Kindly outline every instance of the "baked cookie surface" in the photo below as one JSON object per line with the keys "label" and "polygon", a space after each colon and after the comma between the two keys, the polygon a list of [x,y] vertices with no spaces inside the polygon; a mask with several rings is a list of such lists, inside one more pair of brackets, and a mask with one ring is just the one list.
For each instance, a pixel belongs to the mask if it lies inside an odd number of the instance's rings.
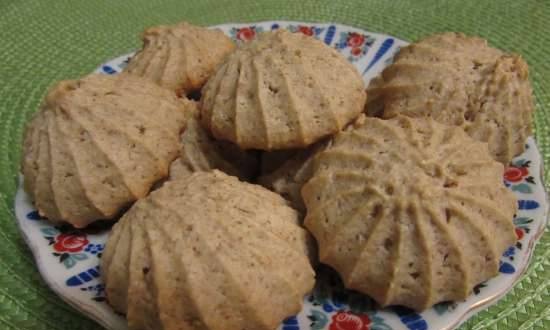
{"label": "baked cookie surface", "polygon": [[178,99],[170,92],[145,79],[127,75],[111,76],[94,74],[79,80],[62,81],[50,90],[38,111],[27,125],[23,146],[22,169],[25,179],[25,190],[29,193],[41,215],[55,222],[68,222],[77,227],[83,227],[96,220],[113,218],[123,208],[133,201],[146,195],[153,183],[167,175],[170,162],[179,154],[179,134],[185,125],[184,111],[187,102]]}
{"label": "baked cookie surface", "polygon": [[275,150],[306,147],[327,136],[337,132],[361,113],[366,99],[363,80],[355,67],[340,54],[320,41],[299,33],[291,33],[283,29],[272,32],[261,33],[252,41],[241,44],[225,61],[212,76],[203,89],[202,108],[202,122],[212,133],[214,137],[230,141],[245,149]]}
{"label": "baked cookie surface", "polygon": [[402,305],[421,311],[439,302],[467,298],[475,285],[498,274],[500,255],[516,241],[513,218],[517,205],[515,196],[502,183],[503,165],[491,158],[486,144],[471,139],[461,128],[442,125],[430,119],[399,116],[390,120],[367,118],[353,130],[342,132],[334,138],[332,146],[318,155],[315,161],[313,178],[301,188],[307,211],[305,225],[318,241],[320,261],[333,267],[339,272],[346,286],[372,296],[381,306]]}
{"label": "baked cookie surface", "polygon": [[488,46],[486,40],[457,33],[444,33],[428,37],[401,49],[395,58],[394,63],[384,70],[380,80],[375,80],[368,89],[373,101],[367,109],[375,113],[379,112],[377,108],[383,107],[383,118],[390,118],[400,114],[416,117],[430,117],[443,124],[460,126],[474,139],[489,143],[489,150],[495,159],[507,165],[512,158],[523,151],[526,138],[532,134],[532,116],[534,107],[526,62],[518,55],[506,54],[499,50]]}
{"label": "baked cookie surface", "polygon": [[183,22],[176,25],[151,27],[142,33],[143,47],[129,62],[125,72],[151,79],[160,85],[174,91],[179,95],[183,95],[188,92],[200,89],[218,65],[235,47],[234,42],[221,31],[193,25]]}
{"label": "baked cookie surface", "polygon": [[273,330],[287,317],[300,311],[304,295],[314,286],[314,272],[308,260],[308,233],[298,225],[298,215],[281,197],[260,186],[245,183],[217,171],[195,173],[182,179],[168,181],[163,186],[135,204],[114,227],[107,243],[101,266],[108,300],[115,310],[126,314],[129,329],[172,329],[221,330],[230,329]]}

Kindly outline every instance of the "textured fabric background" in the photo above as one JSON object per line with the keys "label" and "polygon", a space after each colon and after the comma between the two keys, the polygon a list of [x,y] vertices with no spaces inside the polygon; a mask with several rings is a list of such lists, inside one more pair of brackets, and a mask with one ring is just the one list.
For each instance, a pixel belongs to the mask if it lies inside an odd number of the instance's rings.
{"label": "textured fabric background", "polygon": [[[271,0],[207,1],[196,0],[178,1],[139,0],[129,1],[56,0],[52,1],[26,0],[0,0],[0,322],[0,329],[96,329],[100,328],[67,306],[46,287],[35,268],[32,257],[17,231],[13,211],[13,204],[20,151],[20,141],[25,121],[36,109],[48,86],[57,80],[78,77],[91,71],[102,61],[127,52],[139,46],[138,34],[147,26],[184,20],[205,25],[222,23],[280,19],[342,23],[389,34],[409,40],[440,31],[460,31],[485,37],[496,47],[522,54],[530,65],[531,77],[537,102],[536,123],[536,137],[545,157],[546,164],[550,164],[549,116],[550,106],[550,1],[469,0],[457,1],[400,0],[308,1]],[[463,325],[462,329],[550,329],[550,234],[546,233],[538,245],[531,266],[521,281],[500,303],[479,314]],[[546,183],[550,182],[550,172],[546,172]]]}

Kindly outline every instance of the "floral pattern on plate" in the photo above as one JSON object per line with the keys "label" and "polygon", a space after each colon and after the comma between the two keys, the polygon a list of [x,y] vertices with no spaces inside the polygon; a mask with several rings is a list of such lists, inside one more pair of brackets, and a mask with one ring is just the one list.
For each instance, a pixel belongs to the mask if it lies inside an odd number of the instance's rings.
{"label": "floral pattern on plate", "polygon": [[50,224],[47,220],[39,215],[38,211],[34,210],[26,214],[26,219],[32,221],[42,221],[46,224],[39,229],[51,248],[53,256],[59,259],[59,263],[63,264],[65,268],[70,269],[76,265],[80,261],[87,260],[92,257],[100,258],[104,247],[103,243],[97,244],[91,243],[88,239],[88,233],[93,233],[97,231],[98,225],[94,225],[84,230],[76,229],[67,224],[55,225]]}
{"label": "floral pattern on plate", "polygon": [[296,33],[298,32],[303,34],[307,36],[312,36],[316,38],[318,38],[325,29],[324,27],[321,27],[313,25],[296,25],[290,24],[285,28],[292,32]]}
{"label": "floral pattern on plate", "polygon": [[251,25],[253,26],[249,26],[238,28],[234,28],[230,30],[230,36],[235,40],[239,42],[244,42],[249,41],[254,39],[258,33],[263,32],[263,28],[260,26]]}
{"label": "floral pattern on plate", "polygon": [[[458,325],[474,312],[495,302],[510,289],[526,268],[535,243],[545,227],[548,205],[541,177],[542,169],[542,160],[533,138],[526,140],[526,151],[514,160],[504,173],[503,183],[518,196],[518,211],[514,220],[518,242],[506,251],[501,258],[500,275],[476,286],[473,293],[465,301],[439,304],[421,313],[404,308],[381,308],[367,296],[344,288],[337,274],[329,268],[321,266],[318,270],[318,279],[314,291],[304,298],[304,306],[301,312],[286,319],[278,329],[283,330],[406,330],[449,329]],[[15,202],[17,220],[23,236],[34,254],[39,270],[49,286],[67,302],[107,328],[113,330],[127,329],[125,318],[114,312],[107,304],[99,267],[99,261],[110,227],[109,223],[94,225],[84,230],[75,230],[65,225],[55,225],[40,217],[22,188],[22,177]],[[242,42],[253,39],[258,32],[284,28],[315,37],[341,52],[355,65],[367,83],[389,64],[397,51],[408,43],[396,38],[351,27],[333,24],[275,21],[250,24],[227,24],[214,27],[220,29],[233,38]],[[107,74],[116,74],[122,71],[133,54],[126,54],[100,65],[95,72]]]}
{"label": "floral pattern on plate", "polygon": [[335,46],[337,49],[342,50],[349,49],[349,53],[348,60],[354,62],[365,56],[376,40],[374,37],[369,34],[354,32],[341,32],[339,40]]}

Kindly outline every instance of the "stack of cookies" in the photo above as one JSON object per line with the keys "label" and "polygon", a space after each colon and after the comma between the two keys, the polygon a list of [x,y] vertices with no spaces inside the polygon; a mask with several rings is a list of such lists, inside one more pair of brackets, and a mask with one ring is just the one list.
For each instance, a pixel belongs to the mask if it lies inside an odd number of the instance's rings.
{"label": "stack of cookies", "polygon": [[[101,264],[109,305],[127,316],[129,329],[275,329],[283,319],[300,311],[304,296],[313,288],[317,261],[333,267],[347,287],[373,297],[381,306],[403,305],[420,311],[442,301],[465,299],[474,286],[496,275],[500,256],[515,240],[513,218],[517,205],[514,195],[502,185],[503,166],[522,151],[526,137],[531,134],[532,98],[525,61],[492,48],[483,40],[454,33],[434,35],[402,49],[388,68],[366,88],[357,69],[339,53],[315,38],[283,30],[262,33],[254,40],[236,45],[220,31],[184,24],[150,28],[143,34],[144,47],[131,59],[124,73],[116,76],[91,75],[77,80],[60,82],[50,91],[25,132],[22,165],[26,188],[40,214],[54,222],[66,222],[80,229],[97,220],[115,220]],[[199,102],[188,99],[186,95],[201,94]]]}

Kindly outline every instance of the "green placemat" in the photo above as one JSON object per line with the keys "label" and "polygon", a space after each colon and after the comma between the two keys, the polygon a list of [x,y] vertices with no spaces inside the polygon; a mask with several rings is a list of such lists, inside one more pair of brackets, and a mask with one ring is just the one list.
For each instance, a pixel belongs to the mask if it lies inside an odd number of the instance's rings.
{"label": "green placemat", "polygon": [[[537,105],[535,119],[537,141],[543,152],[546,164],[550,164],[550,55],[550,1],[469,0],[463,1],[410,1],[403,0],[303,1],[199,1],[155,1],[147,0],[125,1],[76,1],[0,0],[0,273],[0,329],[100,329],[96,324],[82,316],[55,296],[42,281],[36,269],[31,255],[18,233],[14,218],[13,205],[20,152],[20,141],[25,121],[36,109],[48,86],[57,80],[81,76],[91,71],[101,62],[139,46],[138,34],[144,27],[185,20],[204,25],[223,23],[280,19],[342,23],[393,35],[408,41],[438,31],[460,31],[485,37],[496,47],[522,54],[529,64]],[[550,234],[546,233],[538,244],[532,263],[524,277],[508,295],[496,305],[478,314],[463,325],[461,329],[550,329]],[[550,172],[546,171],[546,183],[550,182]]]}

